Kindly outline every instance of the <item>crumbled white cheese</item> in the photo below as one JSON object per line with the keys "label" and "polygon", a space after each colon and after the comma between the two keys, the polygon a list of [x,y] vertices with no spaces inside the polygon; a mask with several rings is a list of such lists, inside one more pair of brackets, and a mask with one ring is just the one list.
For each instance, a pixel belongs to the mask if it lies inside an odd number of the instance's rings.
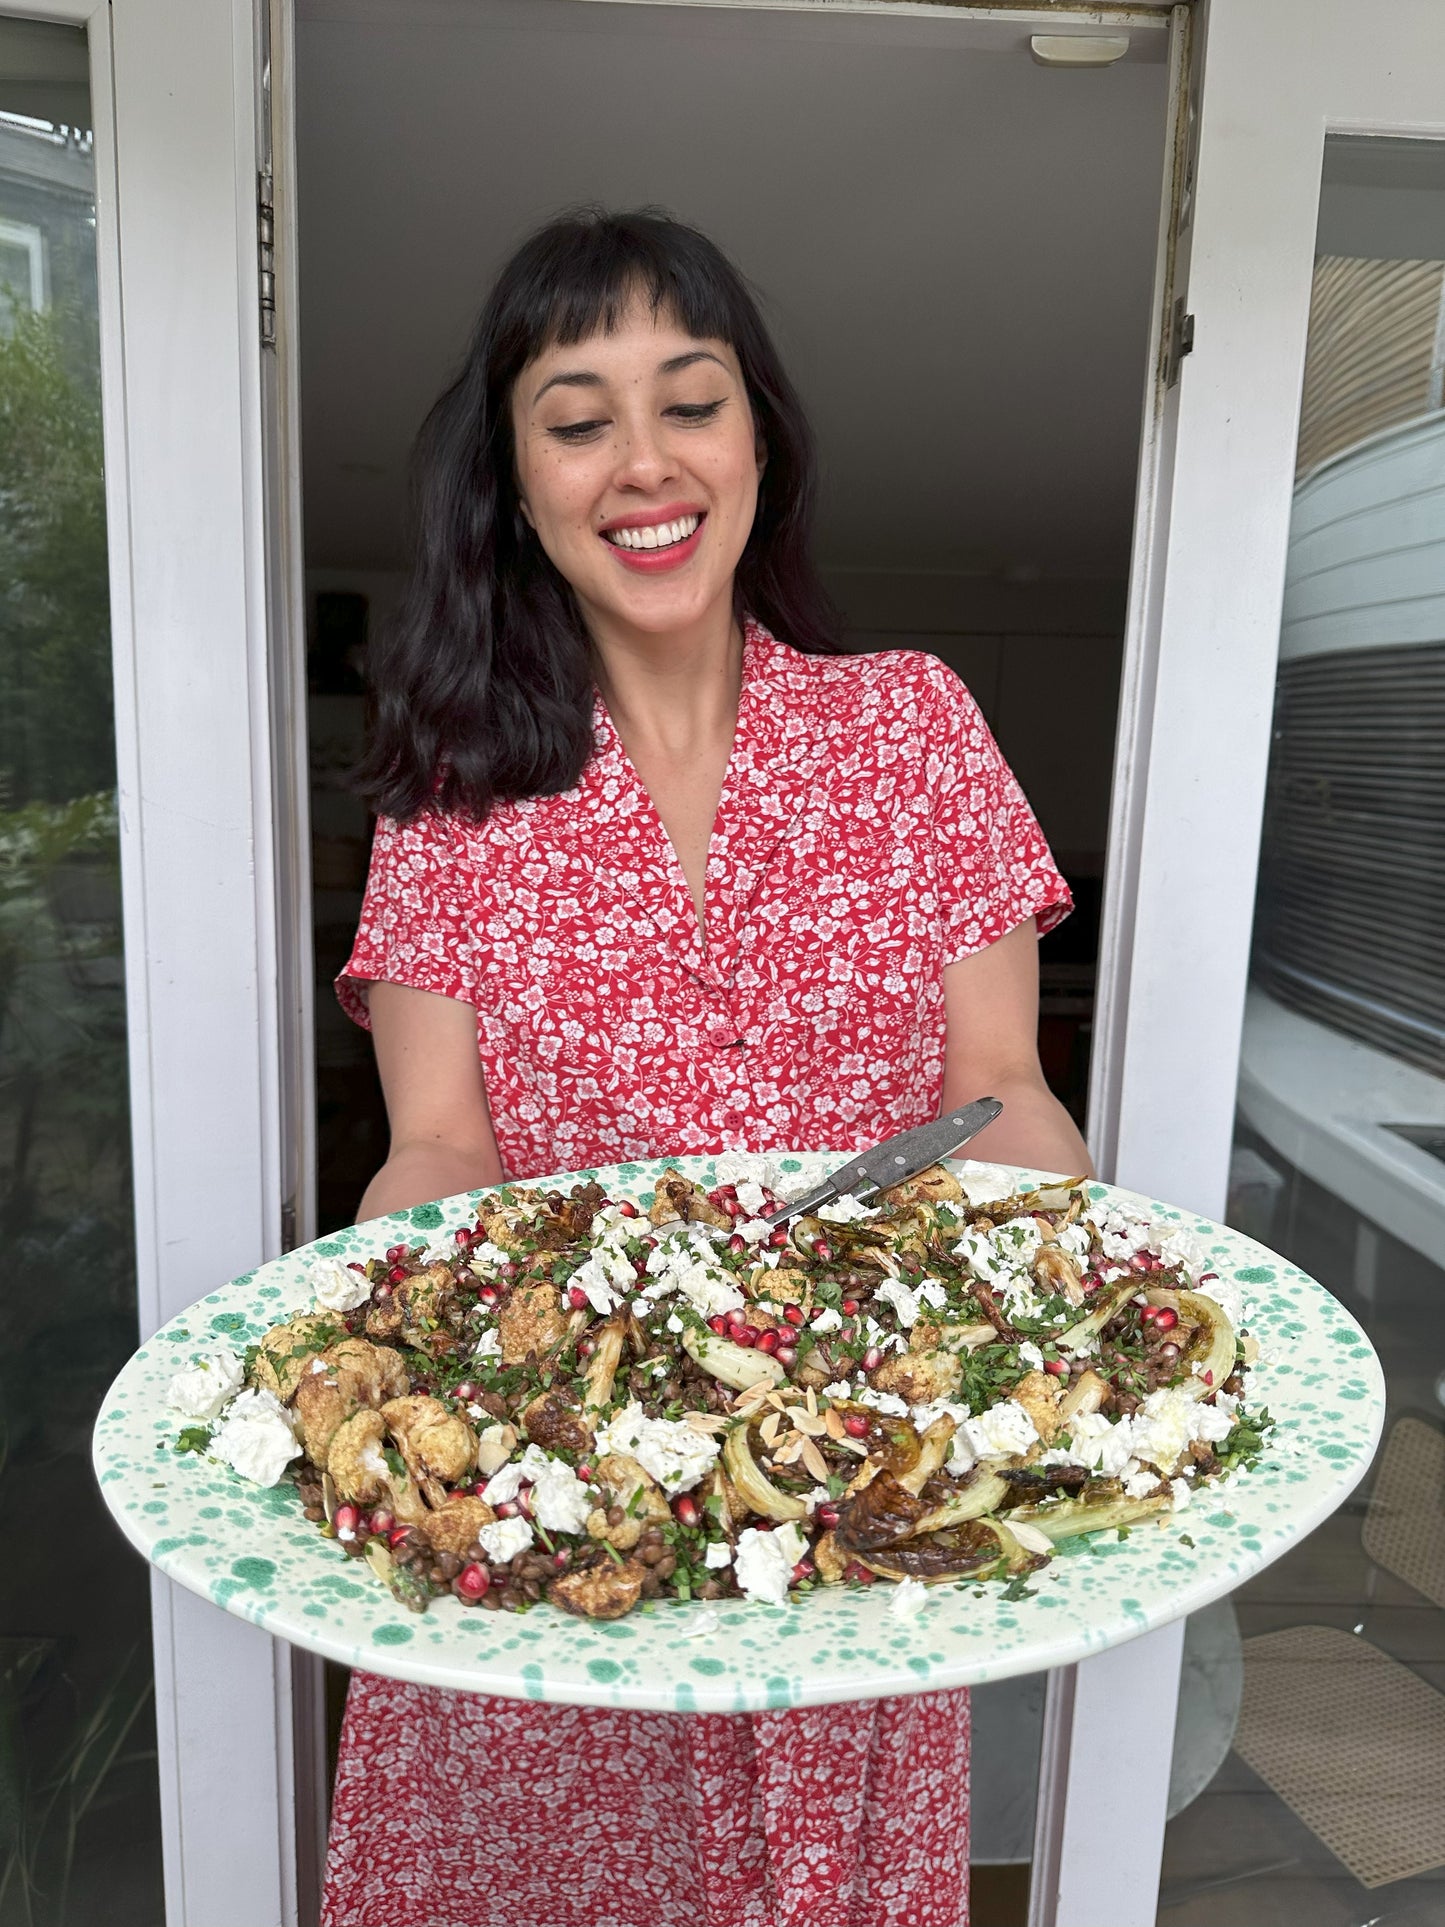
{"label": "crumbled white cheese", "polygon": [[810,1321],[810,1329],[817,1333],[827,1333],[839,1330],[843,1322],[841,1315],[835,1308],[825,1307],[817,1312]]}
{"label": "crumbled white cheese", "polygon": [[673,1421],[648,1418],[640,1403],[633,1402],[596,1432],[595,1446],[598,1454],[623,1453],[634,1457],[670,1495],[690,1491],[707,1475],[719,1456],[721,1441],[698,1430],[684,1420]]}
{"label": "crumbled white cheese", "polygon": [[1052,1554],[1053,1543],[1048,1536],[1037,1527],[1021,1521],[1009,1520],[1008,1527],[1024,1550],[1037,1553]]}
{"label": "crumbled white cheese", "polygon": [[972,1416],[968,1405],[939,1398],[928,1403],[915,1405],[911,1409],[911,1418],[916,1430],[921,1433],[940,1417],[947,1416],[953,1419],[956,1427]]}
{"label": "crumbled white cheese", "polygon": [[1188,1481],[1181,1476],[1170,1481],[1170,1488],[1173,1495],[1173,1510],[1177,1512],[1186,1508],[1192,1502],[1193,1492]]}
{"label": "crumbled white cheese", "polygon": [[1197,1237],[1179,1225],[1168,1224],[1155,1228],[1150,1239],[1150,1249],[1168,1268],[1181,1267],[1192,1283],[1207,1266],[1207,1257]]}
{"label": "crumbled white cheese", "polygon": [[852,1395],[854,1402],[865,1404],[889,1416],[906,1416],[909,1409],[905,1400],[898,1395],[879,1390],[861,1381]]}
{"label": "crumbled white cheese", "polygon": [[478,1361],[493,1357],[501,1357],[501,1343],[499,1331],[493,1326],[481,1333],[475,1346],[473,1356]]}
{"label": "crumbled white cheese", "polygon": [[1016,1174],[1001,1166],[973,1160],[965,1160],[955,1172],[959,1183],[970,1206],[978,1207],[1014,1196],[1017,1189],[1018,1180]]}
{"label": "crumbled white cheese", "polygon": [[941,1281],[933,1278],[924,1278],[917,1288],[917,1295],[921,1305],[926,1305],[937,1310],[947,1306],[947,1291]]}
{"label": "crumbled white cheese", "polygon": [[1123,1489],[1128,1497],[1138,1499],[1149,1495],[1159,1483],[1158,1472],[1153,1467],[1128,1475],[1123,1482]]}
{"label": "crumbled white cheese", "polygon": [[1091,1249],[1091,1239],[1087,1227],[1076,1222],[1065,1226],[1057,1234],[1056,1241],[1072,1258],[1081,1263],[1088,1259]]}
{"label": "crumbled white cheese", "polygon": [[724,1541],[713,1541],[708,1544],[704,1553],[704,1565],[710,1569],[721,1569],[731,1565],[733,1558],[732,1548]]}
{"label": "crumbled white cheese", "polygon": [[[770,1236],[775,1227],[764,1218],[745,1218],[737,1221],[734,1226],[734,1233],[741,1236],[749,1244],[758,1245]],[[763,1256],[770,1256],[771,1262],[776,1263],[779,1254],[774,1252]]]}
{"label": "crumbled white cheese", "polygon": [[479,1542],[490,1559],[499,1564],[506,1564],[533,1545],[533,1531],[527,1521],[518,1515],[496,1520],[482,1527],[478,1535]]}
{"label": "crumbled white cheese", "polygon": [[1150,1248],[1151,1228],[1146,1221],[1121,1208],[1110,1206],[1097,1212],[1094,1219],[1104,1255],[1109,1259],[1124,1260]]}
{"label": "crumbled white cheese", "polygon": [[715,1631],[721,1622],[720,1614],[713,1608],[693,1608],[688,1614],[681,1636],[687,1638],[700,1638]]}
{"label": "crumbled white cheese", "polygon": [[488,1239],[471,1245],[468,1254],[468,1263],[477,1274],[485,1277],[495,1268],[511,1261],[511,1254]]}
{"label": "crumbled white cheese", "polygon": [[1031,1341],[1025,1340],[1018,1345],[1019,1361],[1034,1370],[1042,1370],[1044,1363],[1043,1355],[1038,1346]]}
{"label": "crumbled white cheese", "polygon": [[957,1474],[967,1472],[977,1460],[1018,1456],[1028,1451],[1038,1440],[1037,1430],[1027,1411],[1015,1401],[1006,1399],[976,1417],[969,1417],[962,1422],[953,1437],[947,1469]]}
{"label": "crumbled white cheese", "polygon": [[718,1252],[702,1227],[690,1227],[688,1233],[661,1240],[649,1255],[646,1268],[650,1282],[642,1289],[645,1300],[657,1300],[675,1294],[684,1298],[705,1318],[742,1308],[746,1301],[735,1277],[722,1266]]}
{"label": "crumbled white cheese", "polygon": [[735,1572],[740,1587],[747,1599],[781,1605],[786,1602],[789,1583],[794,1569],[806,1550],[806,1541],[800,1526],[790,1521],[768,1532],[748,1527],[740,1534],[735,1559]]}
{"label": "crumbled white cheese", "polygon": [[306,1281],[316,1304],[333,1313],[344,1313],[357,1308],[369,1299],[372,1287],[363,1273],[354,1271],[336,1259],[312,1262],[306,1268]]}
{"label": "crumbled white cheese", "polygon": [[243,1477],[263,1486],[273,1486],[279,1481],[287,1465],[302,1455],[288,1413],[269,1390],[241,1391],[232,1401],[213,1436],[210,1451]]}
{"label": "crumbled white cheese", "polygon": [[244,1377],[244,1367],[241,1359],[229,1348],[219,1347],[206,1354],[197,1356],[190,1367],[172,1377],[167,1390],[167,1404],[191,1422],[208,1422],[215,1419],[225,1405],[240,1390]]}
{"label": "crumbled white cheese", "polygon": [[523,1484],[532,1485],[531,1504],[533,1515],[544,1530],[576,1534],[585,1531],[588,1516],[597,1504],[597,1496],[565,1462],[552,1458],[536,1444],[529,1444],[521,1457],[503,1466],[488,1482],[483,1495],[492,1506],[516,1498]]}
{"label": "crumbled white cheese", "polygon": [[682,1333],[686,1328],[684,1322],[677,1312],[669,1313],[666,1323],[666,1330],[674,1335]]}
{"label": "crumbled white cheese", "polygon": [[736,1195],[739,1203],[751,1219],[761,1218],[767,1208],[767,1200],[762,1185],[755,1180],[749,1179],[742,1179],[736,1182]]}
{"label": "crumbled white cheese", "polygon": [[826,1222],[842,1224],[873,1218],[878,1215],[880,1207],[866,1205],[849,1192],[819,1206],[815,1215]]}
{"label": "crumbled white cheese", "polygon": [[910,1620],[918,1616],[928,1603],[928,1590],[922,1582],[906,1576],[894,1587],[888,1606],[889,1616],[902,1620]]}
{"label": "crumbled white cheese", "polygon": [[892,1305],[900,1325],[905,1329],[910,1329],[917,1321],[919,1314],[919,1301],[917,1292],[908,1288],[898,1278],[888,1278],[874,1290],[874,1301],[882,1300]]}
{"label": "crumbled white cheese", "polygon": [[717,1184],[721,1186],[731,1183],[739,1187],[740,1196],[742,1183],[754,1183],[776,1191],[780,1180],[780,1174],[775,1164],[766,1156],[755,1153],[729,1151],[721,1154],[714,1160],[714,1172]]}

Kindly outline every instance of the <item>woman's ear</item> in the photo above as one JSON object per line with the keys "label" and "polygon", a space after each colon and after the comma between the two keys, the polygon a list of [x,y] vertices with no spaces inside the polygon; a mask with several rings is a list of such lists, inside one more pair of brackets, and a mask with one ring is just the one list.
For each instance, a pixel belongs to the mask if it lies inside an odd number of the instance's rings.
{"label": "woman's ear", "polygon": [[762,436],[759,432],[755,439],[755,455],[758,477],[760,481],[767,465],[767,446]]}
{"label": "woman's ear", "polygon": [[535,533],[535,523],[531,512],[525,498],[519,492],[517,499],[519,513],[530,529]]}

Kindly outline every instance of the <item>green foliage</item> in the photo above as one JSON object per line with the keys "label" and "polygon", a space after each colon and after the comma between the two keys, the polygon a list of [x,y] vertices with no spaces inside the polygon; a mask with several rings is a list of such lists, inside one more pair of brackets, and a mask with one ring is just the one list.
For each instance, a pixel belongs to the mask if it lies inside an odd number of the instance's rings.
{"label": "green foliage", "polygon": [[114,787],[109,609],[99,381],[93,322],[69,310],[35,314],[21,309],[0,344],[0,711],[7,723],[0,741],[0,809],[40,801],[55,803]]}

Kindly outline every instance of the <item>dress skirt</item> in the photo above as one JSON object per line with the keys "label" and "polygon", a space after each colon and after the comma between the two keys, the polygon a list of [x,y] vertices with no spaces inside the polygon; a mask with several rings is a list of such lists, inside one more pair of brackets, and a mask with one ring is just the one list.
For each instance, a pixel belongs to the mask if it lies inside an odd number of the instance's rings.
{"label": "dress skirt", "polygon": [[351,1681],[337,1778],[321,1927],[967,1927],[970,1705],[966,1688],[889,1700],[743,1715],[673,1714],[551,1706],[425,1688],[359,1673]]}

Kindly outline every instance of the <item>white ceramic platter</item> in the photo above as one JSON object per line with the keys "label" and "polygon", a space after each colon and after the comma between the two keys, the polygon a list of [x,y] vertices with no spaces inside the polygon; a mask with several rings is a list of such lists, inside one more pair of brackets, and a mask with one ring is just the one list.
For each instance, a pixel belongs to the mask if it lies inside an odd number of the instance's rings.
{"label": "white ceramic platter", "polygon": [[[1261,1246],[1230,1230],[1137,1195],[1094,1184],[1092,1196],[1189,1230],[1207,1247],[1213,1269],[1242,1290],[1262,1355],[1249,1376],[1248,1405],[1266,1405],[1278,1423],[1256,1468],[1201,1490],[1187,1509],[1129,1533],[1076,1541],[1027,1584],[1033,1596],[1009,1601],[1000,1585],[932,1588],[921,1611],[905,1619],[889,1609],[895,1587],[821,1589],[782,1608],[734,1600],[710,1606],[667,1601],[611,1624],[582,1621],[544,1605],[522,1615],[468,1609],[445,1597],[420,1616],[406,1613],[377,1579],[304,1520],[293,1485],[259,1489],[214,1460],[172,1449],[180,1422],[164,1399],[171,1376],[218,1341],[240,1349],[311,1298],[304,1282],[309,1259],[366,1258],[420,1232],[436,1243],[473,1218],[473,1193],[391,1216],[328,1237],[220,1287],[162,1329],[128,1363],[107,1395],[95,1428],[94,1461],[106,1501],[137,1550],[175,1581],[278,1636],[346,1665],[429,1685],[536,1700],[674,1711],[745,1711],[930,1691],[1054,1667],[1117,1644],[1214,1601],[1278,1557],[1340,1505],[1367,1469],[1382,1426],[1384,1391],[1380,1365],[1358,1324],[1323,1287]],[[648,1200],[661,1165],[628,1164],[542,1183],[596,1175],[611,1196]],[[785,1190],[797,1195],[846,1154],[779,1156]],[[672,1160],[684,1174],[712,1187],[712,1159]]]}

